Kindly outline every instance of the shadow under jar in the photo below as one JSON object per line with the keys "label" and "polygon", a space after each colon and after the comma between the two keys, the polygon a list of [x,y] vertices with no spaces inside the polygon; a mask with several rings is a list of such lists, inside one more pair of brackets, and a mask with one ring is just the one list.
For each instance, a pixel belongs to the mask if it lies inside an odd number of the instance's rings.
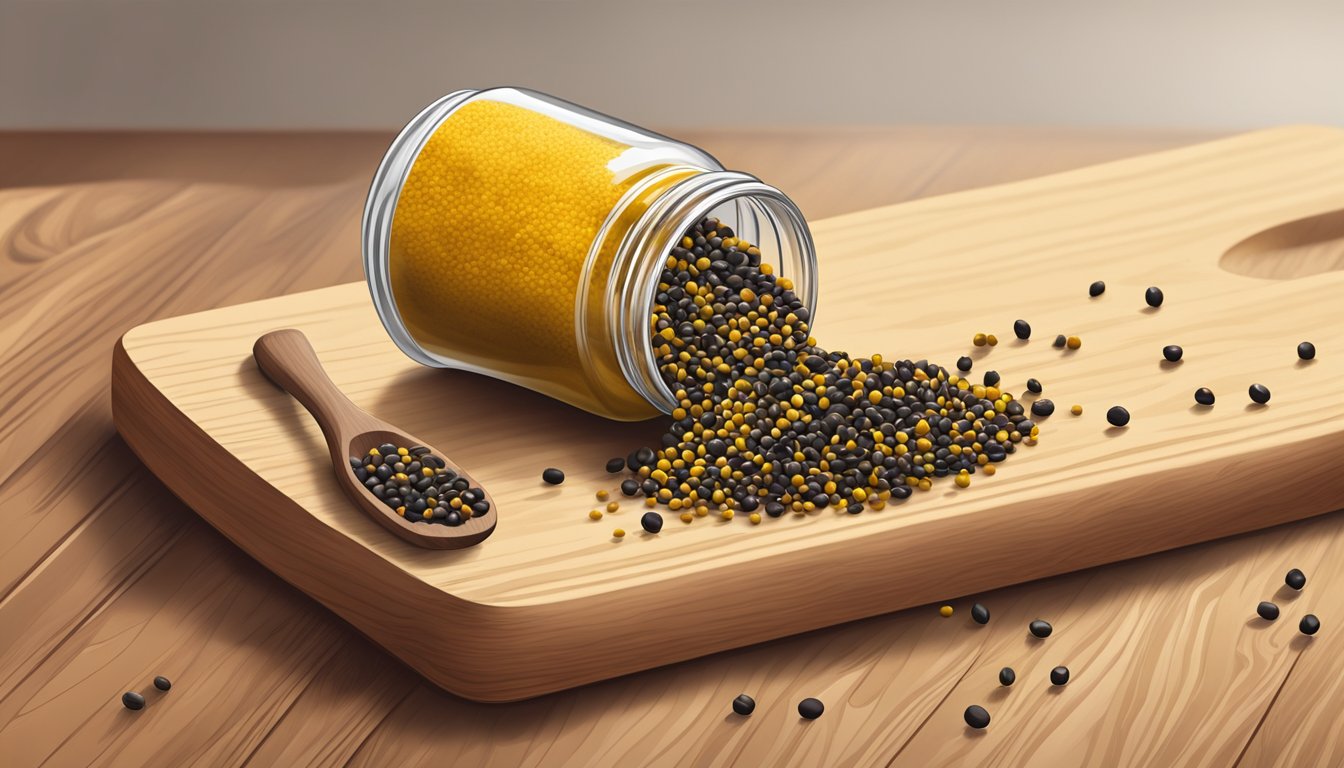
{"label": "shadow under jar", "polygon": [[793,281],[797,295],[814,314],[817,288],[815,248],[802,213],[782,192],[745,173],[726,170],[705,151],[556,98],[520,88],[496,88],[453,92],[425,108],[394,140],[375,175],[365,209],[362,236],[366,276],[379,317],[398,348],[426,366],[458,368],[506,380],[611,419],[636,420],[671,412],[677,402],[654,362],[651,317],[659,278],[671,249],[691,226],[707,216],[716,217],[762,251],[762,260]]}

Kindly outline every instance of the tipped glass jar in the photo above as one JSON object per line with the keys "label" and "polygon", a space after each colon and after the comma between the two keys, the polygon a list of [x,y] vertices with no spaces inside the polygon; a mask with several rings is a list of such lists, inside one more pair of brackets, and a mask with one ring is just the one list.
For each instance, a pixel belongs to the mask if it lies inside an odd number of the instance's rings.
{"label": "tipped glass jar", "polygon": [[651,342],[652,306],[669,251],[695,222],[712,215],[732,227],[740,238],[755,243],[780,275],[791,279],[810,312],[815,312],[817,258],[803,214],[782,192],[745,173],[726,170],[705,151],[553,97],[513,87],[452,92],[421,111],[394,140],[375,175],[366,205],[362,231],[365,272],[378,315],[396,345],[412,359],[429,366],[464,369],[518,384],[608,418],[631,421],[671,412],[677,403],[655,364]]}

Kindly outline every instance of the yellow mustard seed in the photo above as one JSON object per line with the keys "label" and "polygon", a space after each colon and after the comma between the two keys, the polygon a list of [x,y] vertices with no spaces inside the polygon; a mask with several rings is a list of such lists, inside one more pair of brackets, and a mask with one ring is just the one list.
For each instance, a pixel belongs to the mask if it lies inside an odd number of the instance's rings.
{"label": "yellow mustard seed", "polygon": [[986,343],[990,346],[996,346],[998,342],[997,336],[990,334],[986,336]]}
{"label": "yellow mustard seed", "polygon": [[751,524],[755,525],[759,525],[762,519],[760,513],[750,513],[749,518]]}
{"label": "yellow mustard seed", "polygon": [[963,488],[969,487],[971,479],[969,474],[963,469],[955,478],[955,484],[960,487]]}
{"label": "yellow mustard seed", "polygon": [[682,522],[687,524],[692,523],[695,517],[692,513],[688,512],[684,512],[679,516]]}
{"label": "yellow mustard seed", "polygon": [[1066,342],[1067,349],[1076,350],[1081,347],[1081,339],[1077,336],[1068,336]]}
{"label": "yellow mustard seed", "polygon": [[939,614],[944,618],[953,616],[954,611],[953,606],[949,605],[944,605],[939,608]]}
{"label": "yellow mustard seed", "polygon": [[1077,416],[1083,414],[1083,409],[1081,405],[1076,404],[1071,406],[1070,410],[1073,415]]}
{"label": "yellow mustard seed", "polygon": [[720,513],[723,520],[732,520],[734,517],[734,510],[730,509],[725,509]]}
{"label": "yellow mustard seed", "polygon": [[607,512],[612,513],[618,511],[619,507],[619,503],[615,501],[609,502],[606,508]]}
{"label": "yellow mustard seed", "polygon": [[603,515],[602,511],[597,509],[593,509],[588,513],[588,517],[592,520],[596,521],[602,519]]}
{"label": "yellow mustard seed", "polygon": [[613,532],[613,537],[620,539],[625,536],[625,530],[621,528],[616,528]]}
{"label": "yellow mustard seed", "polygon": [[973,342],[974,346],[981,347],[985,346],[987,343],[987,338],[986,334],[982,333],[976,333],[973,337]]}
{"label": "yellow mustard seed", "polygon": [[609,492],[605,490],[598,490],[596,493],[596,498],[600,501],[606,501],[609,497]]}

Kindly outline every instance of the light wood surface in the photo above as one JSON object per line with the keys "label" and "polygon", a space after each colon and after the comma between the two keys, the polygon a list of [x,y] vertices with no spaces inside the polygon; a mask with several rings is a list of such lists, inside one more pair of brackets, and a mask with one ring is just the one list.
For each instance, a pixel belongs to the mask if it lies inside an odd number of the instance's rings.
{"label": "light wood surface", "polygon": [[[1333,212],[1344,198],[1344,130],[1288,127],[996,188],[933,198],[814,223],[822,267],[815,334],[829,348],[951,362],[964,353],[1003,376],[1001,387],[1029,401],[1026,378],[1044,380],[1059,413],[1040,421],[1041,445],[1020,452],[964,492],[948,481],[886,511],[851,516],[838,509],[774,520],[669,522],[659,536],[642,534],[637,519],[647,508],[631,499],[596,523],[587,517],[599,488],[620,497],[605,459],[657,441],[663,423],[615,424],[481,376],[422,368],[405,358],[381,331],[362,282],[156,322],[128,331],[113,363],[113,412],[126,441],[174,491],[244,549],[451,692],[484,701],[514,700],[837,623],[1329,512],[1344,494],[1332,447],[1344,444],[1344,406],[1330,397],[1344,373],[1344,329],[1308,320],[1301,308],[1325,306],[1344,288],[1344,273],[1268,282],[1223,271],[1219,261],[1265,231]],[[323,461],[323,436],[286,396],[267,386],[248,355],[257,336],[288,325],[308,333],[337,386],[360,404],[458,457],[499,503],[505,529],[486,545],[461,554],[425,551],[389,536],[344,496]],[[1313,483],[1266,484],[1261,472],[1267,452],[1294,456],[1292,470]],[[465,647],[473,637],[494,650],[469,668],[424,647]],[[922,279],[911,296],[909,264],[967,265],[950,280]],[[723,585],[772,584],[799,572],[817,574],[782,591]],[[1256,381],[1279,393],[1267,406],[1252,405],[1245,390]],[[1126,429],[1109,428],[1104,412],[1119,403],[1134,415]],[[1322,352],[1317,360],[1297,365],[1296,345],[1307,334]],[[1143,303],[1144,288],[1159,282],[1168,298],[1159,310]],[[1025,316],[1037,331],[1028,343],[1013,338],[1012,320]],[[972,348],[970,336],[986,329],[1004,338],[998,347]],[[1056,333],[1080,334],[1084,348],[1064,351],[1051,345]],[[1212,409],[1195,405],[1192,393],[1207,385],[1222,397]],[[552,488],[539,480],[547,465],[565,469],[568,482]],[[1175,341],[1187,349],[1180,363],[1165,362],[1160,349]],[[1086,286],[1099,277],[1109,284],[1105,295],[1089,299]],[[631,531],[626,541],[611,538],[613,526]],[[305,470],[286,457],[313,456]],[[1301,237],[1321,239],[1314,223]]]}
{"label": "light wood surface", "polygon": [[[1338,738],[1344,644],[1335,628],[1344,590],[1337,554],[1344,546],[1344,516],[1337,514],[975,596],[995,611],[989,628],[967,622],[965,599],[951,620],[926,607],[899,612],[510,705],[479,705],[442,693],[234,548],[161,486],[114,435],[109,407],[107,349],[128,329],[147,320],[359,279],[357,219],[372,168],[390,137],[364,135],[12,134],[0,136],[0,310],[9,331],[0,362],[6,395],[0,408],[0,517],[9,535],[0,539],[0,752],[16,764],[449,764],[454,762],[542,765],[718,764],[877,765],[1047,764],[1338,765],[1344,758]],[[1194,142],[1192,134],[1009,129],[897,128],[690,135],[732,167],[751,169],[790,192],[811,218],[1048,173]],[[155,673],[172,676],[175,688],[133,717],[117,701],[126,688],[146,689]],[[966,734],[959,713],[974,701],[988,706],[996,720],[984,735]],[[1050,645],[1030,646],[1021,627],[1039,615],[1056,622]],[[1284,606],[1284,618],[1268,628],[1250,621],[1255,602],[1269,597]],[[1042,677],[1060,661],[1071,665],[1076,680],[1065,692],[1050,694]],[[1321,616],[1325,628],[1307,644],[1296,638],[1295,619],[1309,610]],[[758,712],[745,722],[729,716],[729,701],[743,690],[758,698]],[[802,724],[792,707],[809,694],[826,700],[823,719]],[[1295,565],[1312,579],[1301,595],[1283,594],[1282,573]],[[1018,686],[999,695],[993,677],[1005,663],[1018,668]],[[1315,479],[1275,476],[1275,486]],[[1311,314],[1328,324],[1330,307]]]}

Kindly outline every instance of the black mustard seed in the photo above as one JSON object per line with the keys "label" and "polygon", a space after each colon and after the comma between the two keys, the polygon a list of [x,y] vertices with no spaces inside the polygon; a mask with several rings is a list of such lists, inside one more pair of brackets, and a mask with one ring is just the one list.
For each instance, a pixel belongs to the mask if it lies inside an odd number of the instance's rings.
{"label": "black mustard seed", "polygon": [[990,619],[990,611],[983,605],[975,602],[970,611],[971,618],[977,623],[983,625],[988,623]]}
{"label": "black mustard seed", "polygon": [[1065,666],[1061,665],[1052,669],[1050,673],[1050,678],[1052,685],[1059,686],[1065,685],[1069,682],[1070,676],[1070,670]]}
{"label": "black mustard seed", "polygon": [[754,711],[756,704],[753,698],[744,693],[737,696],[732,703],[732,708],[735,713],[739,715],[746,716],[750,715]]}
{"label": "black mustard seed", "polygon": [[1316,354],[1316,348],[1311,342],[1303,341],[1297,347],[1297,353],[1300,360],[1311,360],[1315,358]]}
{"label": "black mustard seed", "polygon": [[1295,590],[1299,590],[1303,589],[1307,582],[1304,572],[1296,568],[1294,568],[1287,572],[1285,579],[1286,585]]}
{"label": "black mustard seed", "polygon": [[1314,635],[1320,630],[1320,620],[1313,614],[1307,614],[1299,621],[1299,631],[1305,635]]}
{"label": "black mustard seed", "polygon": [[1015,671],[1010,667],[1004,667],[999,671],[998,678],[1000,685],[1005,687],[1012,686],[1015,682],[1016,678]]}
{"label": "black mustard seed", "polygon": [[166,676],[157,676],[153,679],[153,683],[156,688],[161,691],[167,691],[171,689],[172,685],[171,681]]}
{"label": "black mustard seed", "polygon": [[802,700],[798,705],[798,711],[800,716],[809,720],[814,720],[820,717],[824,711],[824,704],[818,699],[809,697]]}
{"label": "black mustard seed", "polygon": [[1164,358],[1170,362],[1176,362],[1181,360],[1183,355],[1183,348],[1177,345],[1168,345],[1163,348],[1162,353]]}
{"label": "black mustard seed", "polygon": [[1197,404],[1207,406],[1213,405],[1215,401],[1214,393],[1208,388],[1198,388],[1194,394],[1194,398]]}
{"label": "black mustard seed", "polygon": [[1258,604],[1256,611],[1261,618],[1267,621],[1274,621],[1280,616],[1280,608],[1274,603],[1267,601],[1263,601]]}
{"label": "black mustard seed", "polygon": [[605,468],[608,473],[615,474],[624,471],[626,467],[626,463],[624,459],[619,457],[611,459],[606,463]]}
{"label": "black mustard seed", "polygon": [[1261,384],[1256,383],[1249,386],[1249,395],[1251,400],[1258,404],[1265,404],[1270,400],[1271,394],[1268,388]]}
{"label": "black mustard seed", "polygon": [[1106,287],[1104,281],[1094,281],[1089,287],[1088,292],[1090,297],[1096,297],[1102,295],[1105,291]]}
{"label": "black mustard seed", "polygon": [[1031,404],[1031,413],[1035,416],[1041,418],[1047,417],[1053,414],[1055,407],[1052,401],[1048,399],[1038,399]]}
{"label": "black mustard seed", "polygon": [[1027,321],[1020,319],[1015,321],[1013,326],[1015,335],[1020,339],[1025,340],[1029,339],[1031,334],[1031,326]]}
{"label": "black mustard seed", "polygon": [[1154,286],[1146,289],[1145,294],[1145,300],[1148,306],[1156,308],[1161,306],[1164,299],[1164,295],[1160,288]]}
{"label": "black mustard seed", "polygon": [[976,729],[984,729],[989,725],[991,718],[988,712],[982,706],[976,705],[972,705],[967,707],[964,713],[964,720],[969,727]]}
{"label": "black mustard seed", "polygon": [[145,699],[140,693],[132,691],[128,691],[122,694],[121,700],[123,705],[126,709],[138,711],[144,708],[145,704]]}
{"label": "black mustard seed", "polygon": [[1040,381],[1034,378],[1029,378],[1026,383],[1028,391],[1035,394],[1039,394],[1043,391],[1043,387]]}
{"label": "black mustard seed", "polygon": [[563,483],[565,479],[565,475],[563,471],[557,468],[546,468],[542,474],[542,478],[545,483],[552,485],[558,485]]}
{"label": "black mustard seed", "polygon": [[1107,420],[1113,427],[1125,427],[1130,421],[1130,414],[1124,407],[1116,405],[1107,410]]}
{"label": "black mustard seed", "polygon": [[650,511],[645,513],[641,518],[641,525],[646,532],[653,534],[659,533],[662,529],[664,520],[662,515],[657,512]]}
{"label": "black mustard seed", "polygon": [[1039,638],[1046,638],[1050,636],[1053,630],[1052,625],[1044,620],[1037,619],[1029,623],[1029,630],[1032,635]]}

